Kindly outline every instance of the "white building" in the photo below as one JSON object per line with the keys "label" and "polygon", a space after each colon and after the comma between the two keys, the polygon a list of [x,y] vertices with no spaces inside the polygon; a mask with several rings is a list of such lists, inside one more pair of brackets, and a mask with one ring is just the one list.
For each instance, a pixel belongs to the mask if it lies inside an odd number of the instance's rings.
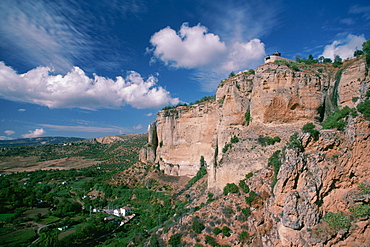
{"label": "white building", "polygon": [[282,60],[295,62],[296,61],[287,58],[281,57],[281,53],[280,53],[277,51],[273,54],[265,57],[264,62],[267,63],[272,63],[277,60]]}
{"label": "white building", "polygon": [[131,214],[132,214],[132,210],[131,209],[122,207],[123,208],[115,209],[113,213],[114,215],[119,217],[122,216],[127,216]]}

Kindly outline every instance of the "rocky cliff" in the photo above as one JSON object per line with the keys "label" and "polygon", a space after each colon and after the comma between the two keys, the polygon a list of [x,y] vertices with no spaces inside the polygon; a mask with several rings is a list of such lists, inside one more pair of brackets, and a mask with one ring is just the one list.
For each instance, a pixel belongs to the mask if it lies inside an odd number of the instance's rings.
{"label": "rocky cliff", "polygon": [[[209,200],[197,211],[186,215],[168,230],[156,232],[166,243],[172,235],[180,232],[182,241],[194,245],[198,243],[215,246],[209,242],[237,246],[370,246],[370,127],[369,118],[358,106],[369,107],[370,78],[364,58],[356,58],[345,62],[341,68],[323,64],[303,65],[291,68],[283,64],[272,63],[261,65],[255,72],[247,71],[221,82],[218,88],[215,99],[192,106],[183,106],[159,112],[155,121],[150,127],[148,144],[142,151],[140,160],[158,164],[164,173],[177,176],[194,176],[200,167],[199,160],[202,155],[207,164],[207,192],[219,197],[217,201]],[[225,194],[224,186],[233,183],[239,188],[236,194]],[[197,234],[191,231],[195,221],[201,221],[205,230]],[[211,229],[228,227],[231,234],[220,236]],[[320,129],[330,120],[336,128]],[[315,123],[316,131],[307,127],[309,122]]]}
{"label": "rocky cliff", "polygon": [[[204,157],[208,167],[209,176],[208,185],[210,190],[219,191],[228,183],[240,181],[247,173],[259,170],[266,166],[267,160],[275,150],[280,149],[293,133],[301,128],[306,122],[319,122],[325,119],[335,108],[347,106],[353,107],[356,99],[363,98],[369,86],[369,80],[364,59],[353,59],[346,62],[341,69],[323,64],[307,65],[292,69],[284,64],[269,63],[261,65],[254,72],[248,71],[236,75],[221,82],[216,93],[216,99],[191,106],[182,106],[172,109],[160,111],[150,128],[148,145],[141,152],[141,161],[158,163],[161,169],[167,174],[179,176],[194,176],[199,168],[200,156]],[[273,145],[261,146],[259,142],[261,136],[270,137],[279,137],[282,141]],[[231,137],[238,137],[238,142],[231,143]]]}

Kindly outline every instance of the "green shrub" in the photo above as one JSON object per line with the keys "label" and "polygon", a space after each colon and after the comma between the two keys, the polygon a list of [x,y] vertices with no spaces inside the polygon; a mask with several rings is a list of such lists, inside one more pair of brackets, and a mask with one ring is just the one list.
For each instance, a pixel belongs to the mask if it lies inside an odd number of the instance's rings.
{"label": "green shrub", "polygon": [[257,141],[258,141],[258,142],[261,146],[274,145],[276,143],[281,141],[281,138],[277,136],[273,138],[272,137],[260,135]]}
{"label": "green shrub", "polygon": [[246,196],[245,199],[247,204],[251,205],[254,200],[256,196],[256,193],[254,191],[250,191],[249,194],[249,196]]}
{"label": "green shrub", "polygon": [[229,237],[231,235],[230,232],[230,228],[229,228],[226,226],[225,225],[222,229],[222,232],[223,236]]}
{"label": "green shrub", "polygon": [[272,187],[273,189],[277,181],[277,178],[279,170],[282,164],[282,157],[281,152],[282,151],[278,150],[273,153],[273,154],[268,160],[268,165],[269,167],[273,167],[274,173],[274,175],[272,179]]}
{"label": "green shrub", "polygon": [[313,137],[314,137],[315,140],[317,140],[319,136],[320,132],[314,128],[316,128],[316,126],[312,123],[308,123],[304,125],[302,129],[305,132],[311,133],[309,134]]}
{"label": "green shrub", "polygon": [[205,229],[205,225],[203,224],[199,218],[200,217],[195,217],[193,220],[192,226],[192,230],[197,233],[199,234]]}
{"label": "green shrub", "polygon": [[215,95],[211,96],[205,96],[201,98],[202,99],[196,101],[192,103],[190,103],[190,105],[199,104],[203,102],[204,102],[208,101],[213,100],[215,99]]}
{"label": "green shrub", "polygon": [[370,90],[366,92],[368,93],[365,94],[365,97],[370,98]]}
{"label": "green shrub", "polygon": [[248,232],[244,231],[243,231],[239,234],[239,238],[240,242],[246,242],[249,237],[249,236]]}
{"label": "green shrub", "polygon": [[179,246],[179,245],[181,242],[181,235],[177,233],[175,234],[173,234],[170,238],[168,243],[173,247],[175,247]]}
{"label": "green shrub", "polygon": [[250,173],[246,174],[245,179],[248,179],[252,177],[253,176],[253,172],[248,172]]}
{"label": "green shrub", "polygon": [[209,192],[208,193],[208,197],[207,201],[210,202],[214,201],[216,199],[213,198],[214,194]]}
{"label": "green shrub", "polygon": [[224,187],[223,192],[223,194],[226,195],[230,193],[238,193],[239,191],[239,190],[238,186],[233,183],[226,183],[228,184]]}
{"label": "green shrub", "polygon": [[228,77],[229,78],[234,77],[236,75],[234,71],[230,72],[230,73]]}
{"label": "green shrub", "polygon": [[249,207],[245,208],[244,209],[243,207],[242,212],[246,217],[250,216],[251,212]]}
{"label": "green shrub", "polygon": [[200,168],[197,173],[193,178],[189,180],[187,186],[186,184],[186,189],[188,189],[204,176],[207,174],[206,163],[203,156],[201,156],[200,161]]}
{"label": "green shrub", "polygon": [[246,184],[244,180],[240,180],[239,185],[239,186],[242,190],[244,193],[249,193],[250,190],[248,185]]}
{"label": "green shrub", "polygon": [[[364,117],[368,120],[370,120],[370,100],[366,100],[366,101],[361,103],[357,106],[357,110],[362,113]],[[368,92],[370,92],[369,90]]]}
{"label": "green shrub", "polygon": [[361,217],[370,216],[370,206],[369,204],[366,204],[362,205],[356,205],[349,208],[350,212],[354,214],[357,217]]}
{"label": "green shrub", "polygon": [[363,183],[360,183],[358,187],[361,193],[361,194],[366,195],[370,194],[370,186],[368,186]]}
{"label": "green shrub", "polygon": [[249,70],[245,72],[244,73],[244,74],[249,75],[254,75],[255,73],[256,72],[252,69],[250,70]]}
{"label": "green shrub", "polygon": [[348,218],[345,216],[344,216],[342,212],[335,213],[331,212],[329,212],[324,216],[324,220],[329,227],[334,230],[338,230],[347,228],[350,226],[350,222]]}
{"label": "green shrub", "polygon": [[291,136],[290,135],[290,139],[286,146],[288,149],[292,149],[296,148],[302,151],[303,151],[303,147],[300,139],[299,138],[299,134],[300,133],[296,132]]}
{"label": "green shrub", "polygon": [[353,116],[357,115],[356,114],[355,110],[350,108],[347,106],[342,109],[334,112],[322,123],[322,124],[323,129],[331,129],[335,128],[339,130],[344,130],[346,123],[347,118],[350,114]]}
{"label": "green shrub", "polygon": [[354,53],[354,57],[359,57],[365,53],[361,50],[357,50],[357,48]]}
{"label": "green shrub", "polygon": [[205,240],[206,243],[214,247],[219,246],[219,245],[216,240],[212,237],[208,235],[206,235]]}
{"label": "green shrub", "polygon": [[213,233],[216,235],[218,235],[221,231],[221,229],[217,227],[213,229]]}
{"label": "green shrub", "polygon": [[299,67],[296,65],[292,65],[292,67],[291,68],[295,71],[300,71]]}
{"label": "green shrub", "polygon": [[235,143],[239,142],[239,138],[238,137],[234,135],[231,139],[230,141],[231,143]]}
{"label": "green shrub", "polygon": [[225,153],[229,150],[227,149],[230,149],[232,148],[232,145],[230,144],[226,144],[223,149],[223,151],[222,149],[223,153]]}
{"label": "green shrub", "polygon": [[251,117],[250,110],[248,110],[245,114],[245,125],[249,126],[247,125],[249,125],[251,121]]}
{"label": "green shrub", "polygon": [[341,67],[343,63],[342,62],[342,57],[341,59],[339,55],[336,55],[334,59],[333,65],[336,69],[337,68]]}

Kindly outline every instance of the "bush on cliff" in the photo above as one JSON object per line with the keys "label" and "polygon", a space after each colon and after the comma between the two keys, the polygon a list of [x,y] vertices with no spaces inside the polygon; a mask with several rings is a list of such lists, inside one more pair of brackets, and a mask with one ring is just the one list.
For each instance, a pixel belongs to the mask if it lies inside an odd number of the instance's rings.
{"label": "bush on cliff", "polygon": [[181,241],[181,235],[177,233],[175,234],[173,234],[170,238],[168,242],[172,247],[176,247],[180,245]]}
{"label": "bush on cliff", "polygon": [[300,133],[296,132],[291,136],[290,135],[290,139],[286,146],[286,148],[291,149],[297,148],[298,149],[301,151],[303,151],[303,147],[300,139],[299,138],[299,134]]}
{"label": "bush on cliff", "polygon": [[364,42],[362,46],[363,46],[363,52],[367,53],[366,54],[366,62],[369,67],[370,65],[370,39],[368,40],[365,42]]}
{"label": "bush on cliff", "polygon": [[334,230],[338,230],[347,228],[351,225],[349,219],[345,216],[344,216],[342,212],[335,213],[331,212],[329,212],[324,216],[324,220],[329,227]]}
{"label": "bush on cliff", "polygon": [[305,132],[311,133],[309,134],[313,137],[314,137],[315,140],[317,140],[319,136],[320,132],[314,128],[316,128],[316,126],[312,123],[308,123],[304,125],[302,129]]}
{"label": "bush on cliff", "polygon": [[186,189],[188,189],[193,185],[205,175],[207,174],[206,163],[203,156],[201,156],[200,161],[200,168],[197,173],[193,178],[189,180],[187,186],[186,184]]}
{"label": "bush on cliff", "polygon": [[257,141],[258,141],[258,142],[261,146],[274,145],[276,143],[281,141],[281,138],[277,136],[273,138],[272,137],[260,135]]}
{"label": "bush on cliff", "polygon": [[356,116],[357,113],[356,113],[355,109],[352,109],[347,106],[342,109],[334,112],[322,123],[323,130],[324,129],[333,129],[335,128],[339,130],[344,130],[345,126],[346,126],[346,122],[349,116],[349,115]]}
{"label": "bush on cliff", "polygon": [[239,186],[242,190],[244,193],[249,193],[250,189],[248,185],[246,184],[244,180],[240,180],[239,185]]}
{"label": "bush on cliff", "polygon": [[366,101],[361,103],[357,106],[357,110],[362,113],[364,117],[368,120],[370,120],[370,100],[366,100]]}
{"label": "bush on cliff", "polygon": [[231,139],[230,141],[231,143],[235,143],[239,142],[239,138],[238,137],[234,135]]}
{"label": "bush on cliff", "polygon": [[196,233],[200,234],[205,228],[205,226],[202,221],[201,221],[199,217],[195,217],[193,220],[192,226],[192,230]]}
{"label": "bush on cliff", "polygon": [[278,150],[273,153],[273,154],[268,160],[268,165],[269,167],[273,167],[274,173],[274,175],[272,179],[272,188],[274,188],[274,187],[277,182],[277,176],[280,168],[282,164],[281,158],[282,160],[281,150]]}
{"label": "bush on cliff", "polygon": [[226,195],[230,193],[238,193],[239,191],[239,190],[238,186],[233,183],[226,183],[228,184],[224,187],[223,192],[223,194]]}

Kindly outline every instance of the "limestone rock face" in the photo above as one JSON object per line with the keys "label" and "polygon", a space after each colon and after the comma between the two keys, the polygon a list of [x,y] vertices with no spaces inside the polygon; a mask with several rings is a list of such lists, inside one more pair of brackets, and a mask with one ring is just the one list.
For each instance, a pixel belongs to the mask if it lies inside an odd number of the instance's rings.
{"label": "limestone rock face", "polygon": [[156,150],[158,145],[157,130],[157,125],[155,121],[154,123],[150,124],[148,130],[148,142],[140,151],[139,156],[139,160],[141,160],[143,162],[151,162],[151,163],[155,162],[156,156]]}
{"label": "limestone rock face", "polygon": [[345,106],[352,108],[354,107],[354,104],[359,98],[364,96],[363,93],[366,93],[366,90],[363,90],[363,81],[365,80],[366,70],[366,64],[362,60],[358,59],[352,64],[342,72],[338,89],[338,94],[339,98],[338,100],[340,105]]}
{"label": "limestone rock face", "polygon": [[[369,86],[370,81],[366,74],[366,65],[363,58],[350,60],[343,65],[342,70],[336,69],[329,65],[320,64],[306,68],[302,66],[294,70],[283,64],[270,63],[259,66],[254,73],[240,73],[235,76],[223,81],[218,88],[215,99],[191,106],[181,106],[173,109],[160,111],[149,132],[149,144],[141,154],[141,161],[159,163],[160,167],[166,174],[180,176],[194,176],[199,168],[199,161],[202,155],[207,163],[208,173],[208,188],[219,193],[227,183],[238,182],[248,173],[260,170],[266,166],[269,158],[275,150],[282,148],[294,132],[301,131],[303,125],[308,122],[315,122],[324,120],[328,112],[336,107],[353,106],[356,97],[363,98]],[[261,136],[279,137],[281,142],[271,145],[263,146],[259,141]],[[321,150],[329,149],[333,143],[327,143],[323,140]],[[308,192],[305,200],[312,201],[314,196]],[[296,224],[301,225],[307,220],[303,218]],[[233,136],[238,138],[237,142],[230,142]],[[308,136],[304,142],[308,143],[312,140]],[[284,200],[277,203],[283,204]],[[311,186],[312,181],[307,185]]]}
{"label": "limestone rock face", "polygon": [[156,151],[157,153],[156,160],[160,165],[160,169],[165,171],[165,174],[181,176],[194,176],[197,172],[200,166],[200,159],[202,155],[208,165],[213,160],[212,140],[215,133],[216,111],[215,112],[216,102],[196,105],[191,107],[178,107],[175,109],[159,112],[156,120],[157,124],[157,134],[159,145]]}
{"label": "limestone rock face", "polygon": [[322,104],[326,93],[325,89],[329,87],[331,83],[331,77],[327,74],[322,74],[311,71],[295,71],[288,69],[285,65],[275,64],[269,64],[258,67],[254,81],[254,85],[251,104],[251,111],[254,121],[258,121],[266,123],[275,122],[289,123],[301,120],[313,120],[318,117],[318,110]]}
{"label": "limestone rock face", "polygon": [[[348,129],[355,129],[352,133],[343,133],[339,131],[321,131],[319,140],[306,142],[303,152],[296,149],[288,149],[285,154],[285,161],[280,168],[277,183],[274,188],[274,197],[265,208],[274,208],[275,217],[280,218],[282,222],[278,228],[279,240],[283,242],[283,246],[365,246],[370,242],[370,237],[365,229],[370,226],[367,218],[360,218],[354,219],[349,228],[338,231],[331,230],[321,218],[329,212],[336,213],[341,212],[349,218],[351,213],[349,209],[356,205],[366,204],[370,195],[361,195],[359,191],[359,184],[370,184],[370,147],[369,142],[370,132],[367,122],[360,119],[353,119]],[[349,134],[354,138],[347,138]]]}

